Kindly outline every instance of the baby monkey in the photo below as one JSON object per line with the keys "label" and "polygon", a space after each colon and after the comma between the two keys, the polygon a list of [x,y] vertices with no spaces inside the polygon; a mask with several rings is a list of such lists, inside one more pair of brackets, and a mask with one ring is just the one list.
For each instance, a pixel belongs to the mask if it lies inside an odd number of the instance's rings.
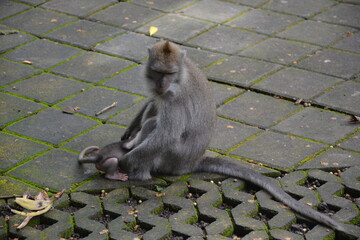
{"label": "baby monkey", "polygon": [[[100,171],[105,172],[105,178],[113,180],[128,181],[128,175],[120,171],[118,163],[122,156],[128,152],[134,147],[135,139],[134,139],[130,141],[121,141],[112,143],[107,145],[101,149],[96,146],[90,146],[83,149],[79,155],[78,160],[79,163],[94,163],[96,168]],[[95,151],[99,151],[96,153],[94,153],[88,156],[84,156]]]}

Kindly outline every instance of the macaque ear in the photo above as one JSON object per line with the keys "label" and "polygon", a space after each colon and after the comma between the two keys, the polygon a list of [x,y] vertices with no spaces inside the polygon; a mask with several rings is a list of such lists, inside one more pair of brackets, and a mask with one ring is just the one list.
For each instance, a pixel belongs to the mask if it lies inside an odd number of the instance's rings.
{"label": "macaque ear", "polygon": [[165,54],[170,54],[172,50],[171,51],[171,47],[169,41],[166,41],[164,45],[163,50]]}

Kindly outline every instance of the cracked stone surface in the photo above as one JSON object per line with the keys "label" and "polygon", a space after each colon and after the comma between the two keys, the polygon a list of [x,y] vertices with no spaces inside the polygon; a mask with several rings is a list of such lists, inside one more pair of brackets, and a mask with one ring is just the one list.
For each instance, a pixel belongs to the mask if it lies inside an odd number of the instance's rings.
{"label": "cracked stone surface", "polygon": [[[0,239],[87,240],[138,240],[301,239],[358,239],[360,235],[360,104],[360,2],[356,0],[337,1],[333,0],[183,0],[120,1],[112,0],[2,0],[0,4],[0,197],[6,197],[0,200]],[[217,106],[217,123],[206,155],[221,157],[246,169],[251,169],[268,177],[301,203],[312,207],[346,225],[345,234],[329,229],[294,212],[260,188],[244,180],[213,174],[202,173],[179,176],[154,176],[150,181],[109,181],[91,164],[77,164],[78,153],[85,147],[93,145],[102,147],[119,139],[150,95],[144,83],[144,64],[147,59],[147,48],[160,39],[175,41],[186,51],[187,55],[207,76],[211,83]],[[9,195],[21,195],[26,191],[34,195],[43,188],[51,195],[63,189],[67,190],[50,211],[40,216],[33,217],[24,229],[17,231],[16,227],[25,217],[10,212],[8,206],[22,210]],[[116,101],[116,106],[100,114],[95,114]],[[151,25],[159,29],[154,35],[148,36]],[[74,109],[74,113],[64,113],[65,109]]]}

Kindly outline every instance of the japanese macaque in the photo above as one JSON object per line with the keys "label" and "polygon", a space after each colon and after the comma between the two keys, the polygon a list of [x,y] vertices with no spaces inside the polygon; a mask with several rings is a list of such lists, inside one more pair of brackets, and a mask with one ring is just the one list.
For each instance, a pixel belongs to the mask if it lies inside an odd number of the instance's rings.
{"label": "japanese macaque", "polygon": [[153,175],[179,175],[202,172],[216,173],[246,180],[263,188],[291,208],[307,217],[325,225],[343,231],[343,226],[327,216],[318,212],[310,207],[300,203],[282,190],[282,188],[271,179],[252,170],[219,158],[209,157],[204,155],[210,141],[215,122],[215,103],[210,84],[204,74],[186,57],[186,53],[173,43],[163,41],[155,44],[149,51],[149,57],[145,71],[146,79],[149,89],[152,94],[148,102],[135,118],[125,133],[122,137],[123,141],[134,139],[139,133],[141,137],[130,151],[121,157],[119,164],[120,168],[128,174],[130,179],[148,180]]}

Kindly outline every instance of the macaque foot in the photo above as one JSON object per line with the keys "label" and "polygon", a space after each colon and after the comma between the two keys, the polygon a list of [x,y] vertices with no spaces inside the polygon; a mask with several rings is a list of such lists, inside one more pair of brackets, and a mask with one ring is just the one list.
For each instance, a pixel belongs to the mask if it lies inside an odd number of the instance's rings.
{"label": "macaque foot", "polygon": [[116,172],[115,172],[111,174],[105,174],[105,178],[112,180],[127,181],[128,179],[128,175],[124,173],[122,173],[118,171]]}

